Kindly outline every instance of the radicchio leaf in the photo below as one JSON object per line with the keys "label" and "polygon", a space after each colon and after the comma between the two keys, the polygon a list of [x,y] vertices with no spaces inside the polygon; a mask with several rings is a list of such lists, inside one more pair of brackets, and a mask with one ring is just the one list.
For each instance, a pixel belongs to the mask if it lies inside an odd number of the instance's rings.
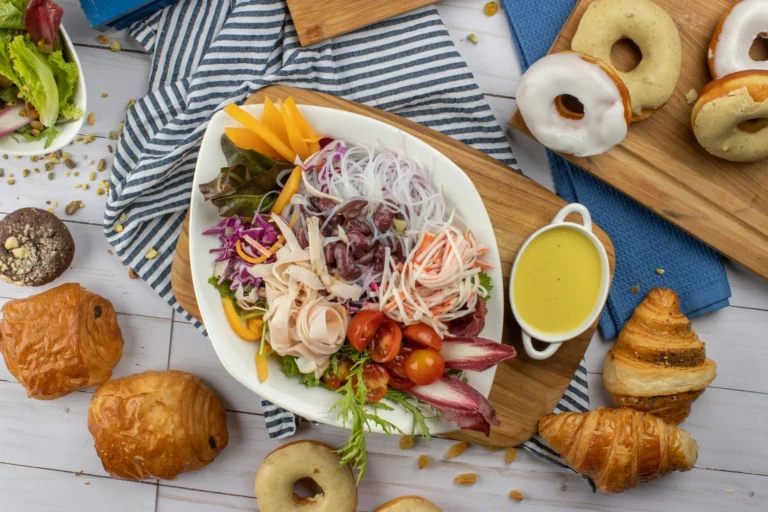
{"label": "radicchio leaf", "polygon": [[481,372],[504,361],[516,357],[516,350],[511,346],[478,337],[454,338],[446,337],[442,343],[441,354],[445,361],[445,367],[451,369],[469,370]]}
{"label": "radicchio leaf", "polygon": [[53,50],[56,46],[57,38],[63,14],[63,8],[51,0],[30,0],[24,13],[23,22],[26,28],[35,42],[39,44],[41,40]]}
{"label": "radicchio leaf", "polygon": [[441,412],[445,418],[456,423],[461,428],[475,430],[483,433],[488,437],[491,425],[496,426],[500,424],[494,408],[487,399],[470,385],[450,376],[443,376],[440,380],[430,385],[413,387],[408,392],[418,399],[431,405]]}

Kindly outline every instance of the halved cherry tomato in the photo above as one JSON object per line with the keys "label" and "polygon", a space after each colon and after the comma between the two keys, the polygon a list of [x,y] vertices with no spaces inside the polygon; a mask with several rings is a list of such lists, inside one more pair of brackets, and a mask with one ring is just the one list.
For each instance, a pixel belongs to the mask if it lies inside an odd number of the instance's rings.
{"label": "halved cherry tomato", "polygon": [[380,325],[384,319],[384,315],[382,312],[370,310],[363,310],[352,317],[347,329],[347,337],[351,345],[359,352],[363,352],[371,341]]}
{"label": "halved cherry tomato", "polygon": [[393,360],[383,364],[384,368],[387,370],[391,377],[397,377],[403,379],[407,379],[404,368],[407,357],[415,350],[411,347],[406,345],[402,345],[399,353]]}
{"label": "halved cherry tomato", "polygon": [[382,322],[375,334],[370,346],[370,354],[373,361],[380,363],[385,363],[393,360],[398,354],[401,348],[402,332],[397,323],[386,317]]}
{"label": "halved cherry tomato", "polygon": [[353,362],[349,359],[345,358],[339,360],[336,372],[332,372],[330,368],[326,371],[323,377],[324,382],[330,387],[335,390],[338,390],[348,378]]}
{"label": "halved cherry tomato", "polygon": [[388,384],[391,387],[395,389],[400,390],[406,391],[414,387],[416,384],[408,379],[400,377],[390,374],[390,378]]}
{"label": "halved cherry tomato", "polygon": [[408,341],[413,343],[440,351],[442,346],[442,340],[433,328],[426,324],[422,323],[406,326],[403,332],[403,337]]}
{"label": "halved cherry tomato", "polygon": [[433,383],[440,379],[444,373],[445,367],[444,358],[434,349],[428,348],[416,350],[408,356],[405,365],[405,372],[407,377],[413,382],[418,385],[428,385]]}
{"label": "halved cherry tomato", "polygon": [[363,380],[367,388],[366,401],[369,402],[378,402],[386,395],[387,389],[387,385],[389,381],[389,375],[387,372],[380,364],[368,363],[363,366]]}

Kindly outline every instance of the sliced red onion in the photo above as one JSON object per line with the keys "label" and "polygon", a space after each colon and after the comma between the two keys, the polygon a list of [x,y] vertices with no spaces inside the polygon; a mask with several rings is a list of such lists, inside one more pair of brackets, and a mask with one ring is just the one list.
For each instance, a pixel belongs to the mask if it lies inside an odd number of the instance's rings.
{"label": "sliced red onion", "polygon": [[417,386],[407,391],[413,396],[435,407],[450,421],[455,422],[459,427],[483,432],[488,437],[491,425],[496,426],[500,424],[494,408],[486,398],[471,386],[455,378],[445,375],[438,381],[427,386]]}
{"label": "sliced red onion", "polygon": [[502,344],[491,340],[478,337],[450,338],[443,338],[441,353],[445,361],[445,367],[451,369],[471,370],[481,372],[504,361],[516,357],[516,350],[511,346]]}
{"label": "sliced red onion", "polygon": [[20,115],[20,112],[25,109],[23,101],[16,104],[17,105],[0,110],[0,138],[4,137],[22,127],[30,123],[30,118]]}

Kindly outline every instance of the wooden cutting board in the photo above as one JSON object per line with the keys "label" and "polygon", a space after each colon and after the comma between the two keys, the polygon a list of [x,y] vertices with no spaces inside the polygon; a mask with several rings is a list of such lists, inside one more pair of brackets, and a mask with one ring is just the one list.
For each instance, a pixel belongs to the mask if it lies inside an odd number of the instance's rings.
{"label": "wooden cutting board", "polygon": [[[505,304],[503,341],[514,346],[518,352],[517,358],[499,365],[489,398],[496,409],[502,424],[492,429],[491,439],[473,431],[462,431],[451,435],[458,439],[500,446],[516,446],[535,434],[539,418],[552,411],[567,387],[592,338],[596,325],[581,336],[568,342],[549,360],[537,361],[528,358],[523,349],[518,328],[508,304],[507,284],[515,255],[527,237],[550,221],[565,204],[563,200],[531,180],[515,172],[500,162],[447,136],[389,113],[320,93],[280,86],[271,86],[251,97],[246,103],[263,103],[265,97],[284,99],[291,95],[298,104],[318,105],[357,113],[391,124],[417,137],[445,155],[465,171],[479,191],[493,224],[502,264],[503,283],[494,283],[494,293],[503,293]],[[201,319],[194,292],[189,261],[189,223],[187,218],[178,242],[172,270],[172,286],[177,299],[184,309],[197,318]],[[596,233],[608,252],[612,275],[615,261],[612,243],[605,233],[596,227]]]}
{"label": "wooden cutting board", "polygon": [[340,0],[286,0],[302,46],[307,46],[322,40],[349,32],[438,1],[436,0]]}
{"label": "wooden cutting board", "polygon": [[[710,156],[697,142],[691,129],[690,118],[693,105],[686,104],[685,95],[692,89],[699,92],[711,79],[706,63],[707,49],[716,24],[722,14],[734,2],[730,0],[654,0],[672,16],[678,27],[682,42],[682,73],[672,99],[650,119],[631,125],[628,136],[622,144],[602,155],[585,158],[563,155],[571,161],[633,198],[727,256],[741,263],[764,278],[768,278],[768,161],[746,164],[733,163]],[[593,0],[580,0],[549,52],[568,50],[584,11]],[[530,135],[520,114],[516,110],[509,123]],[[629,53],[614,51],[614,59],[619,65],[633,60]]]}

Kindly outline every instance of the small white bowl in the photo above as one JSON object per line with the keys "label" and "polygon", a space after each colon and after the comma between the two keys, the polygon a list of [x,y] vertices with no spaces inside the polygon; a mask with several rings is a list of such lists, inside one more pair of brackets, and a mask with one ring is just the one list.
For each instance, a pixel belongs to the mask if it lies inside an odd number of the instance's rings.
{"label": "small white bowl", "polygon": [[76,63],[79,71],[78,78],[74,92],[74,102],[77,108],[81,109],[84,114],[80,119],[56,124],[56,128],[59,133],[48,148],[45,148],[45,139],[29,141],[20,135],[14,135],[17,141],[9,135],[0,139],[0,153],[16,156],[33,156],[57,151],[68,145],[79,133],[85,120],[85,112],[87,111],[87,99],[86,86],[82,67],[74,46],[63,25],[60,30],[64,55],[66,61]]}

